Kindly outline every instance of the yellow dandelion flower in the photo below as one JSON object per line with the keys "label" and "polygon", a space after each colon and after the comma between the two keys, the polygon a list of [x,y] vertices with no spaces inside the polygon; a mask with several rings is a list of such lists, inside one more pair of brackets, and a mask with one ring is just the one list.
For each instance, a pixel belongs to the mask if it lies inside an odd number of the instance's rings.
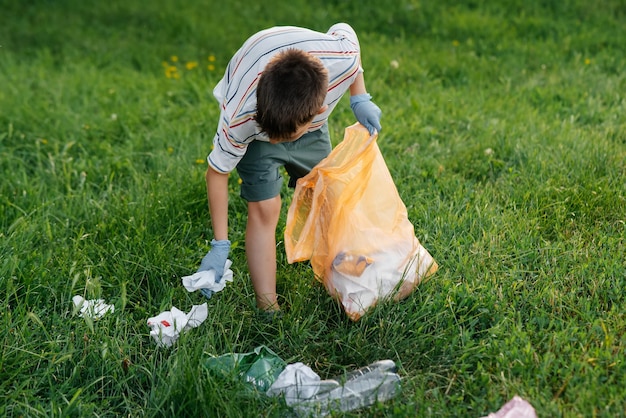
{"label": "yellow dandelion flower", "polygon": [[588,58],[587,57],[584,61],[585,65],[589,65],[591,62],[592,61]]}
{"label": "yellow dandelion flower", "polygon": [[170,146],[166,148],[168,149],[167,150],[168,154],[173,154],[174,150],[174,148]]}
{"label": "yellow dandelion flower", "polygon": [[177,71],[178,71],[176,66],[168,66],[165,70],[165,74],[167,78],[178,78],[177,75],[178,75]]}
{"label": "yellow dandelion flower", "polygon": [[194,61],[190,61],[185,64],[187,70],[191,70],[197,67],[198,65],[198,63]]}
{"label": "yellow dandelion flower", "polygon": [[213,64],[209,64],[207,67],[207,68],[209,71],[213,71],[215,70],[215,66]]}
{"label": "yellow dandelion flower", "polygon": [[210,62],[214,62],[216,59],[214,55],[209,55],[208,57],[208,61]]}
{"label": "yellow dandelion flower", "polygon": [[169,64],[167,61],[162,61],[162,66],[166,68],[170,65]]}
{"label": "yellow dandelion flower", "polygon": [[237,182],[238,182],[239,186],[240,185],[242,184],[242,180],[240,177]]}
{"label": "yellow dandelion flower", "polygon": [[458,47],[460,44],[458,40],[453,40],[453,42],[452,43],[454,47]]}
{"label": "yellow dandelion flower", "polygon": [[207,161],[206,160],[199,158],[195,160],[195,163],[199,165],[203,164]]}
{"label": "yellow dandelion flower", "polygon": [[45,145],[48,143],[48,140],[44,138],[42,138],[41,137],[40,142]]}
{"label": "yellow dandelion flower", "polygon": [[178,61],[178,57],[176,55],[172,55],[174,56],[171,56],[170,60],[173,62],[177,62]]}

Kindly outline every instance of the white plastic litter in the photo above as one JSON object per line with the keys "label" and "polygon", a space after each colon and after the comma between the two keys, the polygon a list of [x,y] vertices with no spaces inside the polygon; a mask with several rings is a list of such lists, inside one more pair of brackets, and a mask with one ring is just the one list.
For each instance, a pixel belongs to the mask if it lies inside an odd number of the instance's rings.
{"label": "white plastic litter", "polygon": [[82,317],[88,317],[92,319],[98,319],[105,315],[106,313],[110,312],[114,312],[114,305],[106,304],[103,299],[86,300],[81,296],[77,295],[72,298],[72,300],[76,308],[80,309],[79,315]]}
{"label": "white plastic litter", "polygon": [[495,413],[491,413],[483,418],[538,418],[535,411],[531,404],[522,398],[516,395],[499,410]]}
{"label": "white plastic litter", "polygon": [[230,268],[232,264],[232,261],[228,259],[225,264],[224,269],[224,274],[219,282],[215,282],[215,271],[213,270],[203,271],[197,272],[192,275],[182,277],[182,285],[190,292],[202,289],[208,289],[214,292],[218,292],[224,289],[226,285],[226,282],[233,282],[233,272]]}
{"label": "white plastic litter", "polygon": [[148,318],[147,323],[151,328],[150,334],[155,340],[159,347],[169,347],[173,345],[175,341],[179,338],[180,334],[198,326],[205,321],[208,315],[207,303],[200,305],[194,305],[189,313],[186,314],[175,307],[172,307],[171,311],[165,311],[154,317]]}
{"label": "white plastic litter", "polygon": [[341,384],[342,379],[338,378],[326,380],[322,380],[307,366],[297,363],[287,366],[267,392],[271,396],[277,396],[283,394],[287,405],[291,406],[298,416],[315,417],[322,417],[336,411],[346,412],[372,405],[377,401],[382,402],[393,398],[400,392],[400,377],[395,372],[395,363],[390,360],[382,360],[349,373],[345,377],[345,382]]}
{"label": "white plastic litter", "polygon": [[[286,366],[276,380],[268,390],[266,395],[275,396],[284,395],[286,402],[290,405],[300,400],[308,399],[316,395],[320,389],[321,380],[320,376],[316,373],[308,366],[300,362],[297,362]],[[334,386],[338,386],[337,382],[333,380]]]}

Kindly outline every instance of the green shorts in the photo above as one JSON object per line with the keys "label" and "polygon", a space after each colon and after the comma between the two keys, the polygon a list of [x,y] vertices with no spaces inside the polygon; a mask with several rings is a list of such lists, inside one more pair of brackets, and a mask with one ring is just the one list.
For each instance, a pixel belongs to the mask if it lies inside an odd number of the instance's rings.
{"label": "green shorts", "polygon": [[269,199],[279,195],[283,182],[283,178],[279,169],[284,166],[289,176],[289,187],[295,187],[297,180],[310,172],[312,168],[330,153],[331,149],[330,139],[327,125],[323,125],[320,129],[306,134],[294,142],[273,144],[261,141],[254,141],[248,145],[246,153],[237,166],[238,173],[242,181],[240,194],[242,198],[249,202],[254,202]]}

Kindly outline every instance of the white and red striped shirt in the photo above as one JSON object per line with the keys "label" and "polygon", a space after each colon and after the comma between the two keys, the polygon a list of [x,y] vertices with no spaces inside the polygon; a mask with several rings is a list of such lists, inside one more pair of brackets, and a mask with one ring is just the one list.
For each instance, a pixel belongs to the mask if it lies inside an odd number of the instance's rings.
{"label": "white and red striped shirt", "polygon": [[328,71],[329,83],[325,104],[329,106],[325,112],[315,117],[308,132],[320,129],[340,99],[354,81],[358,74],[363,71],[360,64],[360,49],[358,39],[355,32],[348,24],[339,23],[332,26],[326,34],[298,27],[275,27],[261,31],[249,38],[235,54],[229,63],[224,76],[214,89],[213,94],[220,104],[221,109],[217,132],[214,138],[214,147],[207,159],[210,166],[218,172],[227,173],[233,170],[245,153],[248,144],[254,140],[269,141],[268,137],[262,132],[254,119],[256,111],[256,91],[258,80],[266,65],[274,55],[287,49],[301,49],[319,58]]}

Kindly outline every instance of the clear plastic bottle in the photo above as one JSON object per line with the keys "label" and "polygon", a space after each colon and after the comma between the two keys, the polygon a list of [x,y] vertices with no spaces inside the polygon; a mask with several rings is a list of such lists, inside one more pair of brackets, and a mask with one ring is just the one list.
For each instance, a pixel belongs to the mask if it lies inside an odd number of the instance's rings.
{"label": "clear plastic bottle", "polygon": [[377,371],[386,372],[390,372],[395,373],[397,369],[395,363],[391,360],[380,360],[369,365],[347,373],[345,374],[344,381],[347,382],[351,380],[356,379],[366,374],[371,373]]}

